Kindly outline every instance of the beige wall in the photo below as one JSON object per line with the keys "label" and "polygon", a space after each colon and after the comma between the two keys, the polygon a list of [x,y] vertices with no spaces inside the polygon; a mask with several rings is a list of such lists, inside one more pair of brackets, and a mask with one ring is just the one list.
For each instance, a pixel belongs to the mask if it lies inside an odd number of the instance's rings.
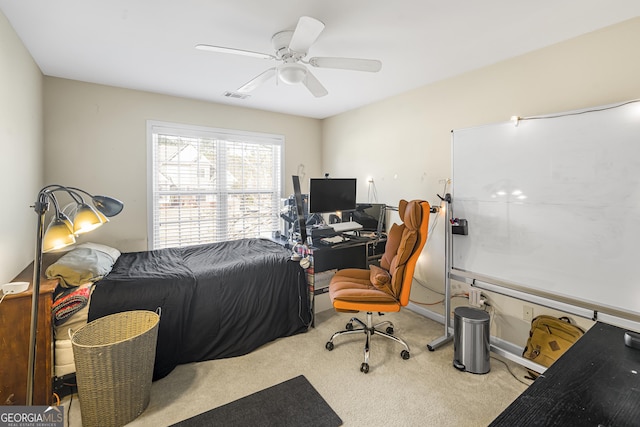
{"label": "beige wall", "polygon": [[42,75],[39,69],[3,14],[0,12],[0,179],[0,198],[4,201],[0,217],[0,284],[9,282],[26,266],[33,260],[36,234],[37,217],[31,208],[43,183],[42,172],[43,135],[42,124]]}
{"label": "beige wall", "polygon": [[285,135],[285,194],[292,194],[291,175],[298,173],[302,163],[307,174],[320,174],[321,124],[319,120],[249,109],[226,106],[181,98],[79,82],[46,76],[44,86],[45,138],[45,177],[47,182],[79,187],[90,192],[109,195],[125,202],[125,210],[108,224],[82,238],[112,245],[123,251],[147,250],[147,120],[153,120]]}
{"label": "beige wall", "polygon": [[[513,115],[528,116],[569,110],[640,98],[640,56],[634,54],[640,35],[640,17],[627,22],[534,52],[397,96],[372,105],[325,120],[323,126],[323,168],[335,175],[353,175],[359,177],[361,195],[366,198],[368,193],[364,178],[373,177],[379,201],[397,206],[398,198],[423,198],[435,204],[440,203],[435,194],[443,194],[442,180],[451,177],[451,130],[508,120]],[[419,263],[416,275],[417,281],[442,292],[444,281],[444,267],[443,222],[441,219]],[[494,333],[512,342],[523,344],[530,324],[522,320],[522,305],[506,298],[490,296],[498,313],[493,323]],[[412,300],[422,302],[440,301],[442,296],[428,290],[416,283],[412,291]],[[536,306],[534,315],[547,311]],[[442,313],[442,305],[429,308]],[[333,155],[339,148],[341,156]]]}

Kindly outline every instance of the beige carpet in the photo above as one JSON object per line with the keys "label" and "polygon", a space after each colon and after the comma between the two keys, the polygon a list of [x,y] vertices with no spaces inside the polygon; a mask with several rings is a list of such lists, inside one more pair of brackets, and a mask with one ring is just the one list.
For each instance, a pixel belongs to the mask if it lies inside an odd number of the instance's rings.
{"label": "beige carpet", "polygon": [[[344,327],[350,316],[329,311],[319,314],[315,328],[304,334],[277,340],[245,356],[179,366],[168,376],[152,384],[150,405],[130,426],[166,426],[297,376],[304,375],[344,422],[344,426],[486,426],[527,387],[511,375],[504,364],[492,357],[490,373],[482,375],[461,372],[452,367],[453,343],[447,344],[431,353],[425,345],[443,334],[443,325],[408,310],[383,316],[394,322],[396,334],[406,339],[411,348],[411,359],[403,360],[400,356],[401,346],[386,339],[374,336],[370,356],[370,373],[364,374],[358,370],[363,359],[364,334],[349,335],[336,340],[334,351],[326,351],[325,344],[332,333]],[[71,405],[70,426],[81,426],[80,405],[76,394]],[[525,369],[507,360],[516,377],[524,381]],[[70,400],[68,396],[63,402],[68,409]]]}

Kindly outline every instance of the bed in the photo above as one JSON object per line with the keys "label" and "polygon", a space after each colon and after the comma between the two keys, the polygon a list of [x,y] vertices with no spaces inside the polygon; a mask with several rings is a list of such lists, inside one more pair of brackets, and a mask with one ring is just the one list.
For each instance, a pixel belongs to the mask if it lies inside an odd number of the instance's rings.
{"label": "bed", "polygon": [[[312,321],[305,273],[298,263],[290,260],[291,251],[268,239],[243,239],[213,244],[118,254],[112,266],[105,266],[84,276],[73,278],[78,285],[66,283],[61,276],[70,274],[63,258],[47,269],[47,277],[58,277],[65,286],[56,300],[76,295],[86,286],[90,288],[86,303],[61,322],[54,318],[56,343],[56,376],[61,376],[74,367],[69,360],[69,329],[81,327],[84,323],[115,313],[132,310],[160,310],[160,320],[153,379],[157,380],[167,375],[179,364],[244,355],[273,340],[306,331]],[[84,251],[80,258],[87,257],[86,247],[74,249]],[[91,277],[102,277],[92,284]],[[102,247],[98,246],[97,253],[102,256]]]}

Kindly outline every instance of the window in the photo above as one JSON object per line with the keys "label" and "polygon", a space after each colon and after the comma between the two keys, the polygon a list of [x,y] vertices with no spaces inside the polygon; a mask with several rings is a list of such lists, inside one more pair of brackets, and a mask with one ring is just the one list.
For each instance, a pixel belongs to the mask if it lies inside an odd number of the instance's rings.
{"label": "window", "polygon": [[282,166],[284,154],[284,137],[279,135],[262,134],[149,121],[148,126],[149,163],[150,177],[149,182],[150,228],[149,232],[151,249],[199,244],[254,237],[269,234],[278,228],[283,179]]}

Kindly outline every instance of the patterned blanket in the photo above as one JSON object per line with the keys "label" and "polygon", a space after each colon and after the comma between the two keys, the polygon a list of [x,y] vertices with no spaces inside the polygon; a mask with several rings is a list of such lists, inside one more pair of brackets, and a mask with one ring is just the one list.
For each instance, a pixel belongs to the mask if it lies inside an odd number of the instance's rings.
{"label": "patterned blanket", "polygon": [[52,306],[52,313],[54,317],[54,324],[57,326],[62,324],[74,314],[86,306],[89,302],[90,293],[92,285],[88,284],[75,288],[68,289],[56,296]]}

